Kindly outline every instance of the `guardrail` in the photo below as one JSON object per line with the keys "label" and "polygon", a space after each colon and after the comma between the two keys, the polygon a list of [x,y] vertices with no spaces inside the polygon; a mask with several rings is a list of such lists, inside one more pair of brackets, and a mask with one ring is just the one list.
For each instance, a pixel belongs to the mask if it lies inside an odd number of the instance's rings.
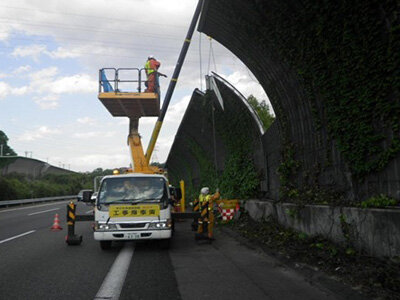
{"label": "guardrail", "polygon": [[46,202],[55,201],[68,200],[75,199],[78,197],[75,195],[71,195],[73,196],[64,196],[50,197],[42,198],[26,199],[14,200],[10,200],[0,201],[0,207],[5,207],[15,205],[27,204],[41,202]]}

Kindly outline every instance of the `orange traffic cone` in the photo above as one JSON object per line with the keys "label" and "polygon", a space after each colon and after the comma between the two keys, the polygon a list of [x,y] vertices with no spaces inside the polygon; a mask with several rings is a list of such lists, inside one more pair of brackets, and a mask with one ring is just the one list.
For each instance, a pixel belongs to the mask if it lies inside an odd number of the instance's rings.
{"label": "orange traffic cone", "polygon": [[62,228],[59,224],[58,214],[55,214],[54,222],[52,227],[51,228],[52,231],[55,231],[62,230]]}

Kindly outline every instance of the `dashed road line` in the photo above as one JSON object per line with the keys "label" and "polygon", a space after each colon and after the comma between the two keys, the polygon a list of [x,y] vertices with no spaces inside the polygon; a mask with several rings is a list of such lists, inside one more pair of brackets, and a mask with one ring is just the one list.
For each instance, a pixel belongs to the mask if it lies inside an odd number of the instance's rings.
{"label": "dashed road line", "polygon": [[94,299],[94,300],[107,299],[111,300],[115,300],[119,299],[123,285],[133,256],[134,251],[134,247],[132,242],[127,242],[124,246],[120,251],[111,268],[105,278],[99,290]]}
{"label": "dashed road line", "polygon": [[0,244],[10,241],[23,236],[30,234],[36,231],[37,230],[32,230],[27,232],[11,237],[0,241]]}
{"label": "dashed road line", "polygon": [[46,204],[38,205],[32,205],[25,207],[10,209],[1,209],[0,212],[1,213],[13,211],[28,209],[36,208],[45,206],[56,205],[62,204],[67,201],[61,201],[59,202],[55,202]]}
{"label": "dashed road line", "polygon": [[30,216],[38,214],[45,213],[50,211],[59,210],[59,208],[53,208],[55,209],[51,209],[43,211],[36,212],[28,214],[28,216]]}

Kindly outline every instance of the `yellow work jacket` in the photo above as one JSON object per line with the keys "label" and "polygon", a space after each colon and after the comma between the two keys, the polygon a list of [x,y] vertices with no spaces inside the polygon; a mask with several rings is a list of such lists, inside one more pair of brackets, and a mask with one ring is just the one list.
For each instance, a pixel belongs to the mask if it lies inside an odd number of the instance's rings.
{"label": "yellow work jacket", "polygon": [[207,202],[208,204],[208,209],[209,211],[212,210],[212,196],[210,195],[206,195],[200,194],[199,199],[199,210],[201,211],[203,206],[205,206]]}
{"label": "yellow work jacket", "polygon": [[155,70],[150,67],[150,60],[148,60],[145,64],[145,68],[147,75],[149,75],[155,71]]}
{"label": "yellow work jacket", "polygon": [[205,202],[209,201],[210,199],[210,195],[206,195],[200,194],[199,199],[200,206],[203,206]]}

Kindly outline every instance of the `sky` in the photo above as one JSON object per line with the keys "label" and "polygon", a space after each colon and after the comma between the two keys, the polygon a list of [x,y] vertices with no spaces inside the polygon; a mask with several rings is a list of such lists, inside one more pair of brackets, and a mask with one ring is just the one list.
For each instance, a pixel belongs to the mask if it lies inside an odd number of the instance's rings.
{"label": "sky", "polygon": [[[162,101],[166,91],[198,0],[87,0],[83,1],[73,0],[66,1],[50,0],[1,0],[0,8],[0,128],[9,138],[8,144],[20,155],[39,159],[53,165],[81,172],[91,171],[97,168],[129,167],[131,160],[127,144],[128,118],[114,118],[97,98],[98,88],[98,69],[105,67],[142,67],[150,54],[162,63],[159,71],[169,76],[160,80]],[[177,130],[192,94],[195,89],[205,90],[204,75],[212,71],[217,73],[236,87],[246,97],[252,94],[260,100],[269,101],[261,86],[243,63],[221,44],[205,35],[195,31],[173,95],[151,160],[165,163]],[[157,117],[140,118],[139,129],[145,150]]]}

